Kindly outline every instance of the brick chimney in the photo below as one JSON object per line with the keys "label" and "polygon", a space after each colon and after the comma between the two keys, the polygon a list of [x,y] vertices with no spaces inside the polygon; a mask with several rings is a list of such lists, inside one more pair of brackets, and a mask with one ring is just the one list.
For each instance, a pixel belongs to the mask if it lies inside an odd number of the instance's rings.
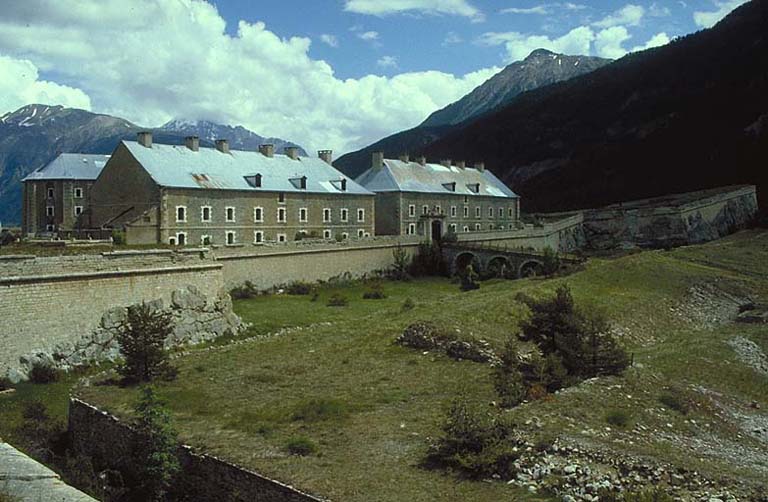
{"label": "brick chimney", "polygon": [[451,159],[444,159],[439,163],[445,167],[451,167],[452,161]]}
{"label": "brick chimney", "polygon": [[216,149],[221,152],[226,154],[230,153],[230,148],[228,140],[224,139],[217,139],[215,142]]}
{"label": "brick chimney", "polygon": [[263,144],[259,146],[259,152],[265,156],[271,159],[274,155],[275,148],[273,144]]}
{"label": "brick chimney", "polygon": [[399,156],[399,159],[401,162],[408,163],[410,162],[410,158],[408,153],[404,153]]}
{"label": "brick chimney", "polygon": [[325,162],[330,165],[332,165],[332,150],[319,150],[318,153],[318,157]]}
{"label": "brick chimney", "polygon": [[380,151],[377,151],[372,153],[372,161],[371,166],[375,169],[379,169],[383,167],[384,161],[384,153]]}
{"label": "brick chimney", "polygon": [[420,165],[424,166],[426,163],[426,158],[425,156],[421,156],[417,158],[417,161]]}
{"label": "brick chimney", "polygon": [[199,137],[195,136],[189,136],[185,137],[185,146],[192,151],[196,152],[199,151]]}
{"label": "brick chimney", "polygon": [[299,150],[298,147],[292,146],[288,146],[284,148],[284,150],[286,155],[293,160],[298,160],[299,154],[298,155]]}
{"label": "brick chimney", "polygon": [[147,131],[137,132],[137,140],[139,144],[147,148],[152,148],[153,139],[152,132]]}
{"label": "brick chimney", "polygon": [[456,163],[456,167],[458,167],[459,169],[463,169],[467,166],[466,165],[465,161],[457,161]]}
{"label": "brick chimney", "polygon": [[484,162],[476,162],[475,165],[475,169],[480,172],[484,172],[485,170],[485,166]]}

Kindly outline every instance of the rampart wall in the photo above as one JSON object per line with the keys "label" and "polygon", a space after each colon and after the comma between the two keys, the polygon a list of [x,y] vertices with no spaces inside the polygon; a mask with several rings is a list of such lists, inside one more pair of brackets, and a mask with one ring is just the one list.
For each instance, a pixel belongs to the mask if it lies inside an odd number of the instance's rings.
{"label": "rampart wall", "polygon": [[505,246],[512,248],[533,249],[541,252],[546,247],[562,252],[570,252],[582,248],[584,244],[584,238],[582,226],[584,216],[580,213],[565,216],[558,220],[537,225],[526,224],[523,228],[512,230],[463,233],[456,234],[459,242],[488,243],[497,246]]}

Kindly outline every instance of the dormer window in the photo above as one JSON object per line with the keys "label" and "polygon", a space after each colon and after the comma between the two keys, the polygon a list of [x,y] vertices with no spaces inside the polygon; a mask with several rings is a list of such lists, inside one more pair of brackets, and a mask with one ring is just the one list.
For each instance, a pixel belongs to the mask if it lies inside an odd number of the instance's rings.
{"label": "dormer window", "polygon": [[442,185],[445,189],[449,191],[454,192],[456,191],[456,182],[452,182],[448,183],[443,183]]}
{"label": "dormer window", "polygon": [[305,176],[301,176],[303,177],[289,179],[291,180],[290,181],[294,186],[294,187],[298,189],[305,190],[307,187],[307,177]]}
{"label": "dormer window", "polygon": [[340,191],[346,191],[347,189],[347,179],[343,178],[339,180],[332,180],[331,183],[334,187]]}
{"label": "dormer window", "polygon": [[260,174],[257,174],[253,175],[245,176],[244,178],[250,187],[255,188],[261,188],[262,186],[262,175]]}
{"label": "dormer window", "polygon": [[471,184],[468,184],[466,185],[469,190],[474,193],[477,194],[480,192],[480,183],[475,183]]}

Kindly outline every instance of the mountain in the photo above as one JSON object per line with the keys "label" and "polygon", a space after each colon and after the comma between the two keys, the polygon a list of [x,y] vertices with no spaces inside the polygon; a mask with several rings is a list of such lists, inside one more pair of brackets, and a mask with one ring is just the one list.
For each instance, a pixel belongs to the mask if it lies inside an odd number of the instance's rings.
{"label": "mountain", "polygon": [[520,95],[505,107],[453,131],[419,151],[432,159],[447,158],[486,161],[486,165],[521,195],[526,210],[562,210],[598,206],[620,201],[730,184],[751,183],[759,185],[761,206],[768,204],[768,4],[768,0],[753,0],[736,9],[715,27],[676,40],[666,46],[631,54],[592,73]]}
{"label": "mountain", "polygon": [[[138,131],[146,129],[121,118],[58,106],[30,104],[0,117],[0,222],[6,225],[21,222],[21,180],[28,174],[52,161],[59,153],[68,152],[110,154],[122,139],[134,139]],[[212,146],[214,138],[230,138],[232,148],[256,149],[261,142],[272,142],[281,147],[289,143],[276,138],[264,138],[242,127],[225,126],[209,122],[178,121],[173,121],[154,131],[154,140],[159,143],[182,144],[184,136],[199,135],[203,145]]]}
{"label": "mountain", "polygon": [[361,150],[344,155],[334,162],[334,166],[350,176],[355,177],[368,167],[371,151],[384,151],[387,157],[395,157],[402,153],[420,150],[457,128],[480,116],[508,103],[524,92],[588,73],[609,63],[607,59],[582,56],[566,56],[538,48],[522,61],[512,63],[461,99],[432,114],[418,127],[397,133],[381,140]]}

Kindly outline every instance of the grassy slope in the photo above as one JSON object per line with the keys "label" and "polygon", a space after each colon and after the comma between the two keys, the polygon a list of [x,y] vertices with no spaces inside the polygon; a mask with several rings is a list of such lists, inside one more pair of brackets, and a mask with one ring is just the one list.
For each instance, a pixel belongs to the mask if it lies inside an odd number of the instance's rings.
{"label": "grassy slope", "polygon": [[[752,468],[707,451],[692,453],[680,443],[714,434],[723,441],[757,447],[718,414],[714,402],[685,386],[695,384],[731,395],[729,405],[737,407],[754,400],[767,407],[766,380],[739,363],[724,341],[737,331],[765,346],[765,328],[734,326],[697,331],[670,312],[692,284],[718,279],[724,289],[748,290],[768,300],[768,232],[745,232],[716,243],[665,252],[647,252],[612,260],[592,260],[583,272],[562,279],[486,282],[478,292],[461,293],[445,280],[385,283],[386,301],[362,301],[363,285],[340,289],[350,300],[349,307],[329,308],[324,301],[333,291],[325,289],[316,303],[305,297],[271,296],[236,302],[235,309],[250,323],[254,334],[264,334],[286,326],[305,327],[269,337],[192,354],[179,360],[179,380],[162,386],[184,440],[309,491],[338,500],[487,500],[524,496],[503,484],[460,481],[417,467],[428,437],[435,434],[447,402],[460,391],[483,403],[494,399],[488,367],[395,347],[391,341],[411,321],[431,318],[499,345],[513,331],[526,310],[512,298],[521,289],[535,296],[547,294],[563,281],[570,285],[577,301],[604,310],[619,325],[638,365],[623,378],[602,379],[512,411],[522,424],[533,415],[543,420],[543,429],[532,433],[556,433],[582,442],[656,456],[717,476],[723,474],[746,479],[758,476]],[[91,387],[80,390],[83,396],[121,414],[128,414],[136,390]],[[659,405],[658,396],[669,382],[680,383],[696,405],[686,418]],[[610,409],[624,409],[634,423],[658,432],[653,440],[632,428],[606,431],[605,414]],[[320,455],[306,457],[287,456],[283,450],[286,440],[304,435],[318,443]],[[296,420],[294,415],[312,399],[329,400],[324,420]],[[414,298],[418,307],[405,313],[400,308],[405,297]]]}

